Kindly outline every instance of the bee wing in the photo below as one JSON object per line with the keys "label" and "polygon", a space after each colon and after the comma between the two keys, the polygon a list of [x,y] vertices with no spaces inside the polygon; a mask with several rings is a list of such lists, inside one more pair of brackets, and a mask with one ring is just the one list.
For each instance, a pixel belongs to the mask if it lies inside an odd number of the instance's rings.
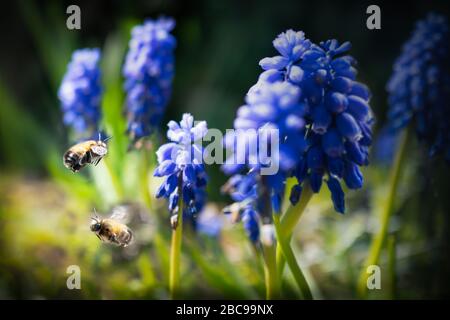
{"label": "bee wing", "polygon": [[127,221],[129,217],[128,212],[128,210],[126,206],[117,206],[112,209],[112,212],[110,218],[111,219],[115,220],[124,224],[126,224]]}

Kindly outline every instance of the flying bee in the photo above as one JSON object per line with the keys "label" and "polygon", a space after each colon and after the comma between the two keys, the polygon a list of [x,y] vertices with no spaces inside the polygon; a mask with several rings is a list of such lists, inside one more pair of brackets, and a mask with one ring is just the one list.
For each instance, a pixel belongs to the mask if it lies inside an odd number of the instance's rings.
{"label": "flying bee", "polygon": [[63,157],[64,165],[73,172],[77,172],[88,164],[92,164],[97,165],[100,161],[107,153],[107,146],[106,141],[112,138],[110,137],[102,141],[99,133],[99,137],[98,141],[92,140],[81,142],[73,146],[68,150],[65,153]]}
{"label": "flying bee", "polygon": [[[119,207],[113,211],[110,217],[105,219],[101,218],[96,214],[92,219],[90,230],[96,234],[99,239],[103,242],[109,243],[117,245],[121,247],[127,247],[132,241],[134,237],[131,229],[127,225],[123,223],[127,211]],[[96,212],[94,208],[95,214]]]}

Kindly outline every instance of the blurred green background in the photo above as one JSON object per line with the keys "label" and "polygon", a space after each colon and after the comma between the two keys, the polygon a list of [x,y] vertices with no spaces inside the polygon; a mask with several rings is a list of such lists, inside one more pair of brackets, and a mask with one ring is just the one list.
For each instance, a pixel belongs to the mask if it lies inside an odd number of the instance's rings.
{"label": "blurred green background", "polygon": [[[377,119],[375,131],[383,126],[387,108],[385,86],[402,44],[409,36],[416,20],[433,11],[449,16],[449,7],[446,1],[281,1],[80,1],[82,30],[66,29],[66,8],[74,1],[14,1],[2,4],[0,33],[2,48],[0,52],[0,298],[51,299],[92,298],[120,299],[135,298],[167,298],[167,271],[170,230],[164,203],[151,201],[150,210],[138,207],[135,220],[141,241],[128,250],[102,245],[89,230],[89,219],[95,206],[102,214],[121,203],[143,203],[147,200],[137,195],[139,160],[137,153],[126,154],[122,147],[126,142],[122,117],[123,99],[121,69],[131,28],[148,17],[155,18],[162,14],[174,17],[177,23],[174,33],[178,41],[173,95],[161,127],[171,119],[179,120],[183,111],[192,113],[195,119],[207,121],[210,128],[231,129],[237,107],[243,103],[244,96],[261,71],[258,63],[261,58],[275,54],[271,41],[285,29],[303,30],[313,42],[334,38],[353,43],[351,54],[358,60],[359,80],[367,84],[373,93],[371,104]],[[396,243],[395,282],[387,276],[382,277],[382,289],[370,293],[370,298],[450,298],[450,210],[448,166],[439,159],[429,159],[424,149],[413,139],[409,143],[408,158],[402,179],[390,232]],[[376,226],[378,208],[385,199],[388,165],[374,161],[365,171],[365,186],[361,191],[347,193],[348,211],[344,217],[333,212],[327,189],[315,196],[301,222],[293,240],[300,262],[304,266],[316,297],[337,299],[356,298],[355,288],[360,268]],[[183,248],[182,282],[183,298],[264,298],[263,273],[252,252],[241,225],[232,225],[219,211],[230,200],[220,194],[220,186],[227,180],[216,165],[208,168],[210,176],[208,212],[224,224],[219,238],[189,234]],[[109,167],[101,165],[98,170],[74,175],[63,167],[61,158],[69,143],[67,131],[63,126],[56,93],[72,51],[84,47],[100,47],[103,53],[102,64],[105,119],[103,124],[108,132],[114,132]],[[379,4],[382,14],[382,30],[366,29],[366,7],[371,4]],[[82,290],[68,290],[66,268],[73,264],[81,266]],[[299,297],[292,276],[285,270],[284,290],[286,299]],[[111,180],[108,169],[116,173],[121,190]],[[387,267],[389,259],[384,251],[381,264]]]}

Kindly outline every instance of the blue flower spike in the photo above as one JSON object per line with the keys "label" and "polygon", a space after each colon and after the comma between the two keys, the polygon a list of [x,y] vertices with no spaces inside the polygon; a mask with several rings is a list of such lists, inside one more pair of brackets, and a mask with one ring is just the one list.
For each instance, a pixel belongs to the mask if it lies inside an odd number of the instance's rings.
{"label": "blue flower spike", "polygon": [[126,102],[128,123],[127,131],[133,143],[142,138],[148,136],[154,132],[159,125],[167,105],[170,99],[172,90],[172,82],[174,75],[174,50],[176,46],[176,38],[170,33],[175,26],[175,21],[170,18],[162,18],[155,20],[147,19],[143,25],[139,25],[133,28],[129,48],[123,68],[123,75],[125,79]]}
{"label": "blue flower spike", "polygon": [[78,138],[91,138],[97,135],[99,121],[101,117],[101,97],[102,91],[99,65],[100,57],[100,49],[81,49],[73,52],[72,58],[68,65],[67,70],[58,91],[58,97],[61,103],[61,108],[63,115],[63,121],[65,125],[71,127]]}
{"label": "blue flower spike", "polygon": [[414,127],[418,137],[428,147],[430,156],[440,153],[450,163],[450,119],[448,115],[450,111],[449,101],[450,97],[450,38],[448,22],[445,17],[431,12],[426,18],[418,22],[410,39],[404,44],[402,52],[395,62],[392,75],[387,85],[389,97],[388,125],[394,135],[411,123]]}
{"label": "blue flower spike", "polygon": [[[262,179],[268,188],[273,210],[279,212],[287,178],[294,175],[298,183],[291,189],[289,199],[292,205],[298,203],[305,183],[309,183],[314,193],[319,192],[325,180],[330,191],[335,210],[341,213],[345,212],[344,192],[341,186],[342,181],[351,189],[360,189],[363,184],[363,177],[359,167],[368,165],[368,153],[372,140],[372,125],[374,121],[369,102],[371,95],[368,88],[357,80],[356,60],[347,53],[352,48],[349,42],[340,43],[336,40],[328,40],[317,45],[305,38],[305,33],[288,30],[274,39],[273,44],[279,55],[262,59],[259,63],[263,70],[257,82],[248,92],[245,105],[239,108],[234,124],[235,129],[249,129],[274,128],[279,130],[279,158],[273,161],[279,161],[279,171]],[[236,150],[246,155],[246,165],[237,165],[229,160],[222,168],[226,174],[240,174],[244,170],[258,170],[264,165],[253,160],[259,156],[245,150]],[[226,148],[236,147],[236,141],[251,141],[251,137],[240,134],[233,133],[223,139]],[[252,193],[257,213],[262,214],[258,209],[259,201]]]}
{"label": "blue flower spike", "polygon": [[[227,148],[233,148],[235,152],[222,168],[227,174],[234,174],[226,185],[233,186],[226,191],[234,201],[241,204],[237,206],[241,218],[247,217],[249,222],[244,222],[244,226],[252,242],[259,241],[259,222],[263,226],[271,223],[270,212],[264,209],[267,205],[265,198],[270,198],[269,203],[275,211],[279,213],[284,193],[285,181],[291,171],[295,169],[300,154],[304,152],[307,145],[305,138],[305,121],[303,117],[306,112],[306,105],[300,101],[301,93],[300,88],[288,82],[279,80],[272,83],[264,81],[259,82],[248,91],[245,101],[247,103],[238,109],[234,125],[236,131],[224,137],[224,143]],[[263,139],[271,134],[271,130],[277,130],[279,146],[278,153],[271,154],[270,162],[266,163],[261,156],[260,143],[269,145],[269,141]],[[261,176],[262,169],[276,162],[279,168],[275,173]],[[235,161],[240,158],[245,159],[244,163],[236,165]],[[243,141],[249,142],[244,146],[237,144]],[[249,148],[250,145],[257,145],[257,148]],[[253,218],[258,213],[258,219]],[[264,190],[265,196],[260,195]],[[250,132],[246,129],[255,129]]]}
{"label": "blue flower spike", "polygon": [[[199,212],[204,206],[206,199],[206,192],[207,176],[203,162],[203,149],[199,142],[207,133],[207,125],[204,120],[195,124],[193,116],[189,114],[184,114],[180,123],[173,121],[169,122],[167,136],[171,142],[162,145],[156,152],[158,164],[153,176],[161,177],[165,177],[165,180],[158,189],[156,193],[157,198],[165,197],[169,201],[168,206],[169,210],[173,215],[179,211],[178,203],[181,195],[184,205],[183,215],[193,216]],[[172,226],[177,224],[172,220]]]}
{"label": "blue flower spike", "polygon": [[308,180],[312,189],[316,193],[320,191],[323,179],[326,179],[337,212],[344,213],[345,209],[343,192],[339,182],[342,178],[349,189],[362,188],[362,176],[358,166],[368,165],[368,149],[371,143],[373,116],[369,105],[370,93],[367,87],[356,80],[356,60],[348,54],[352,44],[346,42],[341,44],[336,40],[328,40],[317,45],[305,38],[303,33],[288,30],[277,37],[274,42],[275,47],[285,59],[285,63],[268,64],[266,59],[261,60],[260,64],[265,71],[261,75],[256,87],[260,87],[262,82],[270,82],[282,80],[297,86],[301,91],[301,100],[306,104],[305,125],[306,129],[305,136],[308,146],[303,154],[296,153],[298,167],[292,174],[297,177],[298,185],[291,189],[290,203],[294,204],[299,201],[299,194],[304,182]]}

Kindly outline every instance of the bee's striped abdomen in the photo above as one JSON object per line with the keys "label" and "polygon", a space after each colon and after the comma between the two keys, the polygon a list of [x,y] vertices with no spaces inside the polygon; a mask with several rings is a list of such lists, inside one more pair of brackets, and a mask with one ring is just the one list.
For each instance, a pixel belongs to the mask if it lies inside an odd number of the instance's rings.
{"label": "bee's striped abdomen", "polygon": [[77,172],[88,164],[92,164],[97,165],[100,160],[106,155],[107,151],[107,145],[102,141],[89,140],[84,142],[79,143],[73,146],[65,153],[63,157],[64,165],[73,172]]}
{"label": "bee's striped abdomen", "polygon": [[82,167],[81,163],[80,162],[80,156],[76,153],[70,150],[63,155],[64,164],[66,167],[74,172],[79,171]]}

